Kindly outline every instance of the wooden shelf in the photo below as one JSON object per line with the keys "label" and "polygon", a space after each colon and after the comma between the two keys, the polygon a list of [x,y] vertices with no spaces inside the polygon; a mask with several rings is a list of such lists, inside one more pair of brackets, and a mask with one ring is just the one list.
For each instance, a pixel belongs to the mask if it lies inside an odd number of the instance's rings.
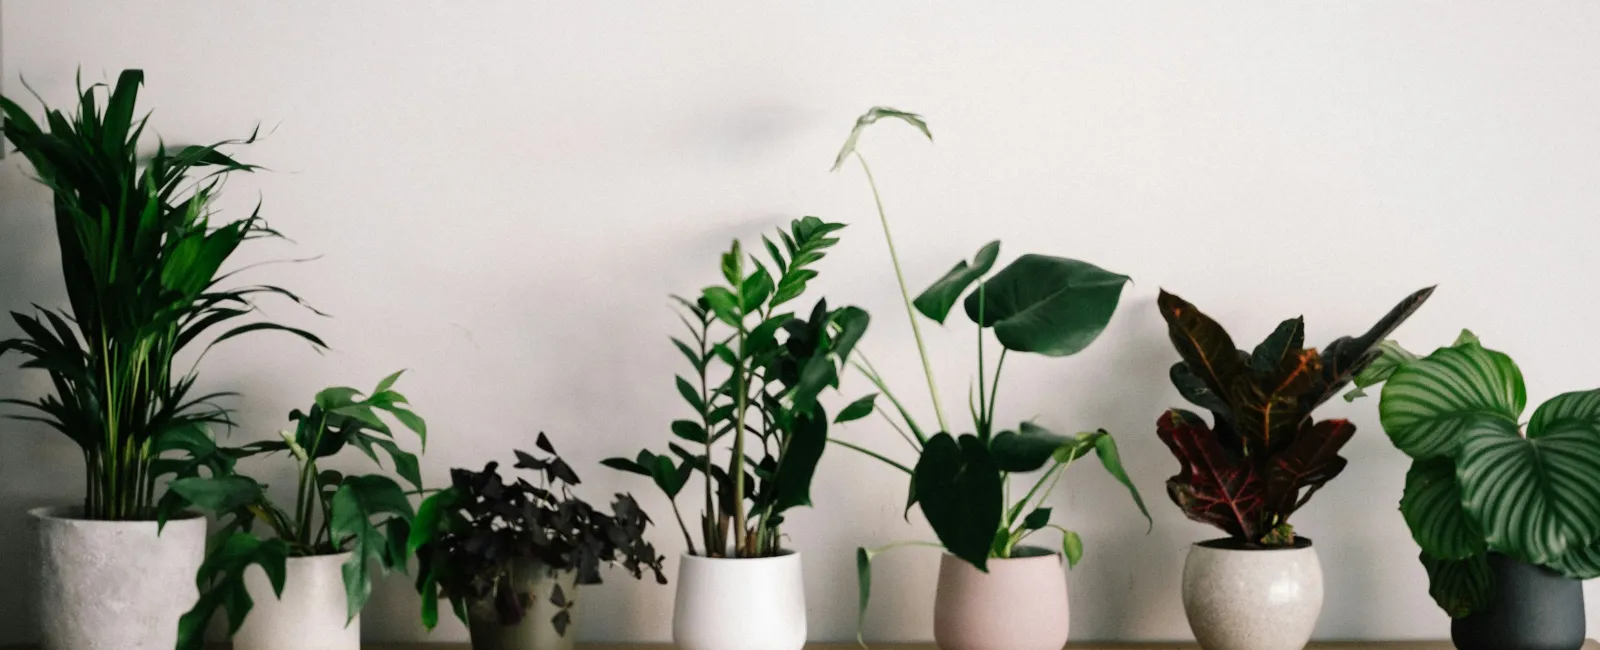
{"label": "wooden shelf", "polygon": [[[1313,642],[1306,650],[1454,650],[1449,641],[1424,641],[1420,642]],[[1198,650],[1198,645],[1190,643],[1070,643],[1067,650]],[[364,650],[470,650],[470,645],[462,643],[440,644],[377,644],[364,646]],[[579,650],[672,650],[669,644],[588,644],[579,646]],[[870,650],[938,650],[933,644],[911,644],[871,643]],[[853,643],[809,644],[806,650],[859,650],[860,646]],[[1588,641],[1583,650],[1600,650],[1600,643]],[[12,646],[1,650],[36,650],[30,646]],[[227,650],[227,646],[213,646],[210,650]]]}

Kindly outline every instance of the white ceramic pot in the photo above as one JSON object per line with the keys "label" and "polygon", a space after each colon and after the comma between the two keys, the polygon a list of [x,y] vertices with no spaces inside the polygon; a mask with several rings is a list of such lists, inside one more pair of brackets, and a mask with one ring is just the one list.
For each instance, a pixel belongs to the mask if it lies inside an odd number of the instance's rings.
{"label": "white ceramic pot", "polygon": [[263,570],[255,564],[247,568],[244,577],[246,589],[254,603],[240,628],[233,636],[233,650],[360,650],[360,615],[347,623],[347,598],[341,568],[350,553],[307,557],[292,557],[287,560],[284,588],[280,599],[273,591],[271,583]]}
{"label": "white ceramic pot", "polygon": [[1067,642],[1069,630],[1068,594],[1061,555],[1048,553],[1007,559],[988,559],[986,574],[965,561],[946,553],[941,560],[935,608],[935,640],[940,650],[1060,650]]}
{"label": "white ceramic pot", "polygon": [[[530,602],[518,624],[503,625],[491,598],[469,604],[470,634],[472,650],[574,650],[577,631],[577,598],[576,571],[552,572],[543,566],[531,565],[518,568],[514,579],[529,596]],[[558,587],[569,605],[566,609],[570,621],[563,635],[551,622],[563,609],[554,604],[551,598]]]}
{"label": "white ceramic pot", "polygon": [[802,650],[806,640],[806,608],[800,554],[791,552],[775,558],[724,559],[685,555],[681,557],[674,612],[673,637],[679,650]]}
{"label": "white ceramic pot", "polygon": [[30,511],[38,526],[41,549],[38,610],[40,614],[41,650],[171,650],[176,644],[178,619],[199,599],[195,579],[205,555],[206,519],[197,516],[169,521],[159,532],[156,521],[98,521],[73,518],[80,508],[41,508]]}
{"label": "white ceramic pot", "polygon": [[1182,592],[1187,617],[1198,642],[1206,650],[1301,650],[1309,642],[1323,604],[1323,578],[1318,557],[1309,539],[1301,538],[1294,548],[1257,550],[1242,550],[1229,547],[1229,539],[1192,544],[1184,568]]}

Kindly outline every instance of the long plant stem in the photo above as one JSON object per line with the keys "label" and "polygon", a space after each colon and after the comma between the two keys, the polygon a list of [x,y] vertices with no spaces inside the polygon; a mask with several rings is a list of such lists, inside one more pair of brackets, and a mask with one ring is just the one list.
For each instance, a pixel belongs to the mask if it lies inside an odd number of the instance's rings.
{"label": "long plant stem", "polygon": [[910,475],[914,474],[913,470],[906,466],[877,453],[860,446],[835,438],[828,438],[829,443],[836,444],[874,458],[883,462]]}
{"label": "long plant stem", "polygon": [[[737,417],[732,464],[734,489],[733,502],[734,508],[735,542],[734,557],[740,557],[745,552],[748,534],[746,528],[747,517],[744,503],[745,493],[744,468],[746,412],[748,408],[747,376],[742,366],[735,367],[737,396],[736,401]],[[738,333],[739,353],[742,359],[745,352],[746,338],[744,325],[741,320]]]}
{"label": "long plant stem", "polygon": [[925,343],[921,334],[915,310],[905,281],[883,205],[880,193],[866,159],[858,151],[854,154],[862,166],[872,192],[883,229],[898,283],[921,359],[937,419],[942,432],[951,432],[942,406]]}

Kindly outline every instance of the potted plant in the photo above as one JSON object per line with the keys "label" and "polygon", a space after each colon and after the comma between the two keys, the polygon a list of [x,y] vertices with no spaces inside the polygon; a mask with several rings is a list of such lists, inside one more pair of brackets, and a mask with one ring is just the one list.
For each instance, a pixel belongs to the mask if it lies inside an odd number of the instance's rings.
{"label": "potted plant", "polygon": [[[178,621],[178,650],[197,650],[203,646],[205,628],[219,608],[225,611],[235,650],[360,650],[359,614],[372,590],[371,564],[377,563],[384,572],[406,569],[406,551],[414,510],[403,487],[383,474],[348,475],[323,467],[324,461],[344,450],[357,449],[381,467],[380,452],[390,458],[395,472],[418,491],[422,485],[417,457],[399,446],[395,432],[378,413],[387,413],[426,444],[426,422],[409,409],[407,397],[392,389],[401,372],[385,377],[368,396],[350,387],[331,387],[320,391],[307,411],[294,410],[288,415],[294,430],[279,431],[279,437],[224,450],[227,455],[241,459],[284,452],[297,464],[296,497],[291,511],[272,503],[262,482],[231,471],[174,480],[169,489],[198,507],[219,516],[223,524],[210,540],[208,554],[193,580],[201,592],[197,603]],[[265,526],[265,534],[256,534],[257,524]]]}
{"label": "potted plant", "polygon": [[[831,309],[820,299],[809,312],[787,312],[789,303],[802,295],[816,271],[811,268],[838,239],[831,235],[844,226],[807,216],[778,231],[779,245],[763,237],[769,261],[746,255],[737,240],[720,260],[725,284],[707,287],[696,300],[678,298],[691,341],[672,339],[694,371],[675,380],[678,391],[694,415],[671,423],[671,433],[693,449],[673,441],[665,454],[643,450],[633,458],[612,458],[603,462],[609,467],[650,477],[667,495],[689,550],[681,557],[672,636],[683,650],[799,650],[806,641],[805,604],[799,553],[783,547],[781,528],[790,509],[810,505],[810,482],[828,441],[829,415],[816,398],[824,388],[837,386],[840,369],[869,324],[867,313],[855,307]],[[703,481],[703,512],[697,523],[699,545],[677,506],[677,498],[697,473]]]}
{"label": "potted plant", "polygon": [[1170,409],[1158,419],[1157,434],[1179,460],[1180,472],[1167,480],[1168,494],[1188,518],[1223,529],[1229,536],[1191,545],[1183,576],[1183,599],[1191,628],[1203,647],[1245,650],[1300,650],[1310,638],[1322,605],[1322,573],[1311,539],[1299,536],[1287,520],[1343,468],[1348,462],[1337,454],[1356,429],[1343,419],[1315,420],[1312,411],[1336,394],[1380,354],[1377,345],[1431,295],[1431,286],[1407,297],[1361,337],[1339,337],[1320,351],[1304,347],[1304,318],[1287,319],[1249,353],[1238,349],[1221,325],[1178,296],[1161,291],[1157,303],[1181,360],[1171,368],[1171,381],[1185,399],[1213,413],[1211,425],[1190,410]]}
{"label": "potted plant", "polygon": [[[15,418],[43,422],[80,446],[86,469],[85,495],[81,506],[34,510],[42,546],[38,599],[42,647],[51,650],[109,647],[165,650],[172,646],[178,618],[197,598],[190,579],[205,556],[205,520],[187,512],[181,496],[160,490],[168,478],[188,476],[207,466],[225,469],[232,460],[219,455],[206,425],[227,423],[229,413],[214,402],[227,394],[198,394],[196,368],[174,367],[176,355],[255,331],[282,329],[321,347],[321,341],[304,331],[256,319],[258,296],[298,297],[274,285],[230,287],[221,268],[246,241],[277,237],[256,211],[240,221],[213,222],[212,203],[228,173],[255,170],[222,150],[254,141],[254,137],[171,150],[161,143],[152,153],[138,151],[149,117],[134,115],[143,72],[127,69],[110,90],[101,83],[80,89],[76,115],[48,109],[43,128],[17,104],[0,96],[4,137],[30,162],[39,182],[50,188],[69,308],[12,314],[22,336],[0,342],[0,356],[13,351],[25,358],[21,366],[47,372],[53,392],[33,400],[5,400],[28,410]],[[163,531],[157,524],[158,515],[169,520]]]}
{"label": "potted plant", "polygon": [[[1063,436],[1032,422],[1022,422],[1014,429],[996,430],[997,394],[1002,370],[1009,351],[1064,358],[1085,349],[1106,328],[1129,278],[1074,259],[1027,254],[990,276],[999,254],[999,241],[983,246],[971,262],[962,261],[915,298],[909,295],[877,187],[866,161],[855,148],[863,129],[882,118],[904,120],[932,139],[925,121],[919,115],[878,107],[860,117],[835,162],[836,170],[852,155],[861,163],[877,204],[892,263],[920,353],[938,428],[921,427],[863,354],[855,365],[893,406],[893,415],[869,396],[853,404],[839,419],[846,420],[880,412],[919,457],[910,467],[857,443],[835,440],[837,444],[865,453],[909,475],[910,492],[906,507],[919,506],[941,543],[904,542],[873,549],[858,549],[859,615],[864,618],[871,592],[871,559],[883,550],[912,543],[944,547],[935,607],[935,639],[942,650],[1059,650],[1067,640],[1069,618],[1064,568],[1077,564],[1084,550],[1080,535],[1052,522],[1052,509],[1044,504],[1063,473],[1075,460],[1094,451],[1105,469],[1127,488],[1148,522],[1144,504],[1122,466],[1115,442],[1104,429]],[[977,329],[977,390],[968,397],[973,428],[958,436],[945,414],[920,330],[919,315],[942,325],[958,302]],[[1061,532],[1060,552],[1024,544],[1033,534],[1047,528]],[[1007,482],[1016,474],[1037,473],[1021,499],[1008,500]],[[985,339],[992,333],[1000,348],[992,375],[985,361]]]}
{"label": "potted plant", "polygon": [[1384,382],[1379,403],[1380,420],[1393,445],[1413,459],[1400,503],[1400,511],[1421,549],[1420,559],[1430,579],[1430,594],[1452,619],[1452,638],[1460,650],[1575,650],[1583,645],[1586,627],[1581,581],[1600,576],[1600,389],[1565,393],[1543,402],[1523,426],[1526,393],[1521,372],[1508,355],[1486,348],[1468,331],[1454,343],[1422,358],[1386,341],[1383,358],[1356,379],[1361,388]]}
{"label": "potted plant", "polygon": [[540,478],[537,486],[521,478],[507,485],[492,461],[480,472],[452,469],[452,486],[423,501],[408,541],[408,552],[419,558],[418,581],[423,622],[430,631],[437,625],[439,600],[447,601],[458,618],[469,626],[473,650],[572,650],[577,586],[601,584],[601,565],[620,566],[638,580],[648,568],[663,585],[662,558],[643,537],[651,520],[629,494],[618,494],[608,515],[574,495],[571,488],[581,482],[572,468],[559,457],[542,431],[535,444],[548,458],[517,451],[516,468],[531,470]]}

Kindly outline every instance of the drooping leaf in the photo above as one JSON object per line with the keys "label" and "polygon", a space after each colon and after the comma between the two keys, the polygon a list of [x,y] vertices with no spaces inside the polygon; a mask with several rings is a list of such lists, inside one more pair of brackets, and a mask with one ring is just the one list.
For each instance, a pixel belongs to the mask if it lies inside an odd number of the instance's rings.
{"label": "drooping leaf", "polygon": [[1429,592],[1439,606],[1452,618],[1461,618],[1483,610],[1490,604],[1493,593],[1493,576],[1485,555],[1480,554],[1461,560],[1440,560],[1422,552],[1420,559],[1428,574],[1430,582]]}
{"label": "drooping leaf", "polygon": [[1075,437],[1057,434],[1030,422],[1024,422],[1019,425],[1017,432],[1003,431],[995,435],[990,444],[990,450],[997,467],[1002,471],[1016,473],[1036,471],[1052,460],[1060,449],[1071,450],[1056,462],[1067,462],[1066,456],[1076,457],[1087,453],[1094,443],[1094,434],[1081,434]]}
{"label": "drooping leaf", "polygon": [[978,292],[969,294],[964,304],[968,317],[983,327],[992,327],[999,342],[1009,350],[1058,357],[1077,353],[1093,342],[1106,327],[1120,299],[1121,292],[1129,278],[1077,260],[1032,254],[1022,256],[981,284],[983,315],[980,323]]}
{"label": "drooping leaf", "polygon": [[371,592],[370,562],[383,562],[387,556],[388,538],[377,526],[389,517],[398,517],[409,522],[414,516],[414,512],[402,489],[391,479],[378,475],[350,476],[335,494],[331,502],[329,524],[330,535],[352,554],[342,569],[347,598],[347,620],[353,620],[364,606]]}
{"label": "drooping leaf", "polygon": [[1001,243],[997,240],[987,244],[978,251],[971,264],[963,260],[917,297],[913,304],[919,312],[930,319],[942,324],[953,307],[970,285],[989,272],[997,259]]}
{"label": "drooping leaf", "polygon": [[178,650],[200,650],[204,645],[205,631],[218,609],[226,609],[229,633],[236,631],[252,607],[253,602],[244,584],[244,574],[251,565],[258,565],[263,569],[275,594],[281,596],[285,581],[288,546],[282,539],[263,540],[251,534],[238,532],[219,536],[221,540],[213,544],[195,580],[201,594],[193,607],[179,619],[177,645]]}
{"label": "drooping leaf", "polygon": [[1114,439],[1102,429],[1092,438],[1095,451],[1105,470],[1129,491],[1131,497],[1142,514],[1147,520],[1147,526],[1153,529],[1153,521],[1140,494],[1123,467],[1120,458],[1120,454]]}
{"label": "drooping leaf", "polygon": [[1405,488],[1400,504],[1400,510],[1415,540],[1429,557],[1448,561],[1461,560],[1485,553],[1484,533],[1468,514],[1463,505],[1455,464],[1449,457],[1435,457],[1414,461],[1407,474]]}
{"label": "drooping leaf", "polygon": [[1002,515],[1003,487],[1000,472],[982,441],[971,435],[964,435],[958,440],[945,432],[929,438],[917,463],[913,480],[918,503],[939,539],[951,553],[982,571],[987,571],[987,561],[993,536],[998,529]]}
{"label": "drooping leaf", "polygon": [[811,506],[810,488],[818,464],[827,444],[828,423],[826,411],[818,405],[812,412],[796,414],[772,484],[774,492],[773,512],[781,513],[795,506]]}
{"label": "drooping leaf", "polygon": [[1083,543],[1079,534],[1074,531],[1063,529],[1062,551],[1068,562],[1069,568],[1074,568],[1082,559],[1084,551]]}
{"label": "drooping leaf", "polygon": [[1175,409],[1165,413],[1158,421],[1158,436],[1180,461],[1180,472],[1168,480],[1168,494],[1189,519],[1219,527],[1235,538],[1252,542],[1259,541],[1264,534],[1265,479],[1251,464],[1222,448],[1202,419],[1192,413]]}
{"label": "drooping leaf", "polygon": [[859,117],[837,156],[834,164],[830,171],[836,171],[841,167],[848,156],[855,152],[860,135],[865,128],[883,118],[899,119],[918,129],[931,141],[932,137],[925,121],[922,116],[886,107],[879,106],[870,109]]}
{"label": "drooping leaf", "polygon": [[1515,431],[1518,417],[1526,404],[1526,393],[1521,374],[1513,361],[1504,354],[1471,343],[1456,347],[1440,349],[1427,357],[1399,368],[1384,385],[1379,408],[1383,428],[1397,448],[1416,459],[1455,455],[1463,442],[1467,430],[1479,427],[1483,420],[1493,420]]}

